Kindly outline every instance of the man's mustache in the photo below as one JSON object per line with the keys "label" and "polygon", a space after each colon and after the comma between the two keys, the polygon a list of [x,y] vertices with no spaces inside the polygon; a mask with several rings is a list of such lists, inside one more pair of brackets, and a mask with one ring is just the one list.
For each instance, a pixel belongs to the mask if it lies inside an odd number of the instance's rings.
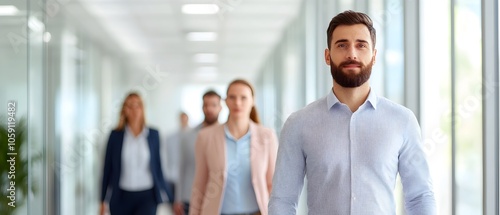
{"label": "man's mustache", "polygon": [[364,66],[363,63],[362,63],[358,61],[352,60],[347,60],[349,61],[345,61],[341,63],[340,63],[339,67],[345,67],[347,65],[354,64],[359,66],[362,67]]}

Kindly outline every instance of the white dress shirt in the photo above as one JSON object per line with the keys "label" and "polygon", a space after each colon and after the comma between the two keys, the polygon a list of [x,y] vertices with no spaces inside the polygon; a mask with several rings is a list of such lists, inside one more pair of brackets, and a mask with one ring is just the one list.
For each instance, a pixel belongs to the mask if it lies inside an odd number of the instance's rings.
{"label": "white dress shirt", "polygon": [[150,151],[147,139],[149,132],[149,128],[144,128],[138,136],[134,136],[128,125],[125,129],[122,152],[122,162],[120,180],[119,185],[122,190],[131,191],[144,191],[153,188],[154,184],[150,167]]}

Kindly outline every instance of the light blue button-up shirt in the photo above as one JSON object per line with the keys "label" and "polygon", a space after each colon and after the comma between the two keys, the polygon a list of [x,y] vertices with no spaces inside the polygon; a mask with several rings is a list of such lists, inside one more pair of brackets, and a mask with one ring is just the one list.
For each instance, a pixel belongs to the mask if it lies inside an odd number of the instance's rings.
{"label": "light blue button-up shirt", "polygon": [[307,176],[307,202],[309,214],[320,215],[388,215],[395,214],[395,203],[393,191],[398,173],[400,174],[403,185],[406,211],[408,215],[436,215],[436,206],[426,156],[423,150],[419,125],[413,113],[408,109],[376,95],[372,90],[366,101],[354,113],[331,92],[325,97],[292,114],[287,120],[282,130],[269,208],[269,215],[296,214],[297,201],[304,183],[304,176]]}
{"label": "light blue button-up shirt", "polygon": [[226,141],[227,178],[225,186],[221,212],[222,214],[249,213],[259,211],[259,209],[252,183],[250,156],[250,130],[242,137],[237,140],[231,135],[226,125],[224,128]]}

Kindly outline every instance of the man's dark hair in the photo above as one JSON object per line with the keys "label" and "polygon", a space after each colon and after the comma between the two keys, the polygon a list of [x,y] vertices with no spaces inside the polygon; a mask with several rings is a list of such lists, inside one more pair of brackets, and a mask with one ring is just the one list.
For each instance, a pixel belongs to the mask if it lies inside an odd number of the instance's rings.
{"label": "man's dark hair", "polygon": [[220,100],[221,98],[221,97],[218,93],[213,90],[208,90],[210,91],[205,92],[202,98],[203,99],[208,96],[217,96]]}
{"label": "man's dark hair", "polygon": [[372,48],[374,48],[376,43],[376,32],[373,26],[373,22],[369,16],[365,14],[360,12],[356,12],[351,10],[347,10],[339,14],[332,18],[332,19],[327,30],[327,35],[328,49],[331,49],[332,35],[335,28],[341,25],[350,25],[361,24],[365,25],[368,29],[372,40],[373,46]]}

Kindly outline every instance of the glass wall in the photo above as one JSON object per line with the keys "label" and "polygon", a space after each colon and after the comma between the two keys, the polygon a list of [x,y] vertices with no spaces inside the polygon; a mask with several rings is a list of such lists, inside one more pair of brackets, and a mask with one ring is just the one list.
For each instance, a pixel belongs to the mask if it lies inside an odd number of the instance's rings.
{"label": "glass wall", "polygon": [[45,9],[39,1],[27,0],[29,6],[28,25],[28,54],[27,69],[28,77],[27,81],[28,87],[28,127],[27,138],[29,147],[28,152],[29,169],[28,186],[33,191],[28,195],[27,210],[28,214],[34,214],[40,211],[44,211],[47,206],[47,200],[46,195],[47,191],[46,180],[47,171],[45,170],[46,158],[45,138],[46,131],[45,126],[46,118],[45,114],[46,109],[45,96],[45,77],[43,72],[45,64],[44,57],[44,49],[50,36],[45,30],[45,26],[44,22],[46,18],[44,10]]}
{"label": "glass wall", "polygon": [[453,91],[452,128],[453,140],[455,159],[455,180],[456,186],[454,192],[456,195],[456,214],[477,214],[482,212],[482,101],[482,93],[481,24],[481,3],[473,0],[457,0],[452,7],[453,12],[452,23],[454,27],[452,57],[453,61],[452,70]]}
{"label": "glass wall", "polygon": [[0,16],[0,22],[4,23],[0,29],[0,35],[6,35],[1,37],[0,42],[0,65],[2,65],[0,83],[1,88],[0,95],[1,142],[0,155],[1,160],[0,171],[1,197],[0,213],[5,214],[25,214],[27,210],[28,197],[31,192],[28,175],[29,167],[29,143],[27,139],[28,126],[27,121],[29,120],[28,111],[28,62],[29,48],[28,39],[30,31],[28,26],[29,8],[27,0],[19,2],[12,2],[4,7],[10,8],[10,12]]}
{"label": "glass wall", "polygon": [[[7,126],[8,120],[15,121],[16,147],[10,152],[2,132],[1,160],[8,160],[7,156],[15,156],[15,172],[12,177],[16,189],[15,196],[15,209],[2,201],[0,208],[0,214],[95,214],[98,210],[98,197],[103,146],[107,136],[116,122],[119,104],[123,96],[120,85],[127,81],[126,77],[120,76],[119,72],[132,67],[122,62],[127,62],[119,52],[114,52],[111,45],[105,44],[90,35],[88,29],[75,27],[79,7],[67,1],[29,1],[0,1],[0,8],[0,43],[1,85],[0,100],[4,105],[0,105],[2,129]],[[12,167],[2,164],[1,177],[2,195],[7,196],[10,179],[4,169]]]}
{"label": "glass wall", "polygon": [[[127,61],[127,56],[119,52],[112,42],[107,42],[106,34],[98,38],[89,33],[88,26],[82,25],[77,22],[79,15],[84,12],[80,5],[66,2],[66,4],[59,2],[58,8],[56,12],[46,14],[46,32],[51,35],[45,46],[45,78],[47,110],[45,114],[48,123],[46,127],[47,131],[46,143],[47,157],[46,167],[48,186],[47,196],[52,197],[48,204],[47,214],[95,214],[99,209],[100,188],[103,154],[108,135],[117,123],[122,100],[126,92],[123,87],[132,77],[125,77],[119,74],[128,70],[138,68]],[[93,25],[89,19],[87,24]]]}
{"label": "glass wall", "polygon": [[451,120],[452,93],[451,86],[451,48],[450,15],[450,1],[427,1],[421,1],[420,19],[421,33],[420,31],[421,45],[420,55],[421,61],[421,104],[422,114],[421,121],[422,133],[426,151],[429,156],[430,168],[433,179],[438,210],[439,214],[452,214],[452,150],[451,143],[452,139]]}
{"label": "glass wall", "polygon": [[438,3],[429,1],[422,1],[421,23],[422,29],[421,33],[422,43],[421,49],[422,67],[422,94],[421,102],[423,110],[422,123],[425,145],[430,157],[432,173],[438,202],[439,212],[443,214],[480,214],[482,210],[482,198],[483,194],[482,179],[482,96],[481,43],[481,17],[480,2],[474,1],[442,1]]}
{"label": "glass wall", "polygon": [[43,125],[45,121],[44,115],[43,84],[43,51],[44,15],[43,8],[35,1],[1,1],[0,30],[0,63],[1,67],[0,72],[0,103],[1,142],[0,157],[2,161],[0,175],[1,192],[3,196],[0,207],[0,214],[32,214],[44,210],[46,203],[44,199],[47,187],[46,186],[44,165],[45,161],[44,135],[45,131]]}

